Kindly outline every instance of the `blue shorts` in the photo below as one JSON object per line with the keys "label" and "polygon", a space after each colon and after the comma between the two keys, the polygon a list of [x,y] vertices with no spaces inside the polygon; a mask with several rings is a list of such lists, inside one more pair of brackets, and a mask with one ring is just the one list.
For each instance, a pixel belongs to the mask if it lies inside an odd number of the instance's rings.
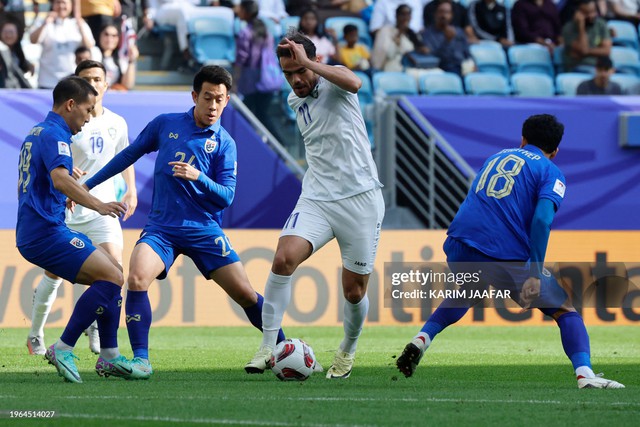
{"label": "blue shorts", "polygon": [[239,257],[233,249],[228,238],[219,227],[193,228],[172,228],[147,225],[136,244],[145,243],[151,247],[160,257],[165,265],[165,269],[157,278],[161,280],[165,278],[178,255],[182,254],[191,258],[194,263],[203,276],[208,279],[212,272],[227,265],[240,261]]}
{"label": "blue shorts", "polygon": [[82,266],[87,259],[96,249],[89,238],[83,234],[65,227],[58,227],[50,231],[49,236],[35,243],[18,246],[18,249],[23,257],[28,261],[74,284],[75,280]]}
{"label": "blue shorts", "polygon": [[[489,285],[498,290],[509,290],[512,299],[518,303],[520,297],[520,293],[523,285],[530,276],[530,263],[526,261],[509,261],[501,260],[491,257],[456,239],[448,237],[444,243],[443,248],[447,256],[447,262],[452,273],[468,273],[481,272],[480,276],[481,280],[476,286],[481,289],[486,289]],[[568,295],[552,274],[544,268],[541,280],[540,297],[532,303],[531,307],[538,308],[546,314],[555,313],[568,299]]]}

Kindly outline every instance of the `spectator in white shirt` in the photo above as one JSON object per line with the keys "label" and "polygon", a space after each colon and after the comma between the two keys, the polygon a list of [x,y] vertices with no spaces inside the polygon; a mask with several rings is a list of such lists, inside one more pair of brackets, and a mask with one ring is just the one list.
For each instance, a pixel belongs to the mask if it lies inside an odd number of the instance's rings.
{"label": "spectator in white shirt", "polygon": [[370,31],[374,33],[384,26],[388,26],[395,27],[396,23],[396,11],[400,5],[406,5],[410,7],[412,11],[416,11],[416,13],[412,13],[412,15],[409,27],[413,32],[418,33],[423,29],[423,19],[417,11],[421,11],[424,3],[420,0],[377,0],[374,5],[373,11],[369,25]]}

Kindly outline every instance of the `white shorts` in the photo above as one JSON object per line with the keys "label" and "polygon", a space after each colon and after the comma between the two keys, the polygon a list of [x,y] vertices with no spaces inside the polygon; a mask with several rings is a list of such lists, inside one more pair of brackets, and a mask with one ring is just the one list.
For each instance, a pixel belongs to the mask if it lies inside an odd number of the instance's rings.
{"label": "white shorts", "polygon": [[377,188],[351,197],[335,201],[320,201],[300,198],[284,226],[280,236],[299,236],[310,242],[314,253],[335,237],[340,248],[344,268],[355,273],[364,275],[372,273],[379,241],[382,221],[384,216],[385,206],[381,190]]}
{"label": "white shorts", "polygon": [[108,216],[102,216],[102,215],[87,222],[81,223],[76,223],[66,224],[73,230],[78,231],[86,235],[92,242],[94,246],[104,243],[111,243],[117,245],[121,248],[123,247],[123,235],[119,219]]}

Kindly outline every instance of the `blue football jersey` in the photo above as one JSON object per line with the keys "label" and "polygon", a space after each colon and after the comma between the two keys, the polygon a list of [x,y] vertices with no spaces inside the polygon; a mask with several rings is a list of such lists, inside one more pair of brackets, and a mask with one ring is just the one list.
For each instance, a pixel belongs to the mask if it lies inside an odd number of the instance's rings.
{"label": "blue football jersey", "polygon": [[[206,128],[200,128],[194,123],[193,108],[187,112],[160,115],[150,122],[131,145],[121,152],[97,174],[86,182],[90,188],[119,172],[146,153],[158,151],[154,169],[154,184],[151,210],[148,224],[166,227],[205,227],[213,225],[221,226],[223,210],[231,202],[227,198],[221,197],[215,186],[219,185],[225,187],[226,194],[233,198],[236,183],[237,155],[235,142],[221,125],[219,121]],[[190,181],[173,176],[173,168],[168,162],[179,161],[188,163],[205,175],[204,180]]]}
{"label": "blue football jersey", "polygon": [[70,144],[72,133],[62,116],[50,111],[45,120],[32,128],[21,147],[19,163],[18,196],[18,207],[16,233],[17,246],[26,245],[39,240],[49,235],[53,226],[65,226],[65,206],[66,196],[54,188],[50,175],[51,171],[63,165],[71,174],[73,166]]}
{"label": "blue football jersey", "polygon": [[503,260],[513,260],[524,261],[530,258],[530,232],[531,224],[538,200],[545,198],[553,202],[557,211],[563,199],[566,187],[565,178],[556,165],[544,156],[542,150],[532,145],[528,145],[523,148],[506,149],[488,158],[473,182],[469,192],[449,228],[448,235],[459,240],[491,257]]}

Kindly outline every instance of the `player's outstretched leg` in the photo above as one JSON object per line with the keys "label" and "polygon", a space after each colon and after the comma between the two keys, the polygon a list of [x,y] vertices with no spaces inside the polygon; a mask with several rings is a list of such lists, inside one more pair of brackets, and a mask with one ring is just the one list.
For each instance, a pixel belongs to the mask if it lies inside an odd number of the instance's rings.
{"label": "player's outstretched leg", "polygon": [[358,339],[362,331],[363,325],[367,315],[369,306],[368,296],[365,294],[363,298],[355,304],[345,300],[343,309],[344,317],[343,330],[344,328],[344,337],[331,365],[326,374],[326,378],[333,379],[345,379],[349,377],[353,367]]}
{"label": "player's outstretched leg", "polygon": [[458,321],[465,315],[468,310],[466,307],[452,307],[455,305],[452,300],[445,299],[436,311],[431,315],[418,334],[405,347],[402,354],[398,358],[396,362],[397,367],[401,373],[408,377],[412,376],[421,360],[426,350],[430,345],[435,336],[448,326]]}
{"label": "player's outstretched leg", "polygon": [[[619,382],[602,378],[602,374],[595,375],[591,367],[589,337],[582,318],[576,311],[568,311],[556,317],[556,321],[559,327],[564,351],[571,361],[575,371],[577,380],[578,388],[586,388],[615,389],[624,388],[624,385]],[[551,315],[555,310],[544,309],[545,314]]]}
{"label": "player's outstretched leg", "polygon": [[79,359],[73,354],[72,350],[83,331],[95,320],[100,312],[104,312],[110,303],[116,296],[120,294],[121,287],[111,282],[105,281],[95,281],[83,294],[77,302],[70,319],[61,337],[54,345],[50,346],[45,355],[45,359],[55,366],[59,374],[67,381],[77,383],[81,383],[82,381],[75,365],[75,359]]}
{"label": "player's outstretched leg", "polygon": [[263,337],[261,346],[250,361],[245,366],[245,371],[250,374],[263,373],[269,366],[272,352],[279,338],[280,328],[285,310],[289,303],[291,296],[291,275],[286,276],[280,275],[270,272],[265,288],[265,295],[262,310],[262,321]]}
{"label": "player's outstretched leg", "polygon": [[34,291],[32,305],[32,314],[31,316],[32,326],[27,339],[27,347],[30,354],[35,355],[44,355],[46,351],[44,340],[44,326],[56,297],[58,288],[62,282],[62,278],[50,277],[46,274],[44,274]]}
{"label": "player's outstretched leg", "polygon": [[134,368],[144,373],[144,379],[148,379],[153,374],[153,370],[149,360],[148,341],[149,343],[149,334],[152,318],[152,313],[147,291],[136,291],[128,290],[126,303],[125,307],[127,328],[134,357],[132,361]]}

